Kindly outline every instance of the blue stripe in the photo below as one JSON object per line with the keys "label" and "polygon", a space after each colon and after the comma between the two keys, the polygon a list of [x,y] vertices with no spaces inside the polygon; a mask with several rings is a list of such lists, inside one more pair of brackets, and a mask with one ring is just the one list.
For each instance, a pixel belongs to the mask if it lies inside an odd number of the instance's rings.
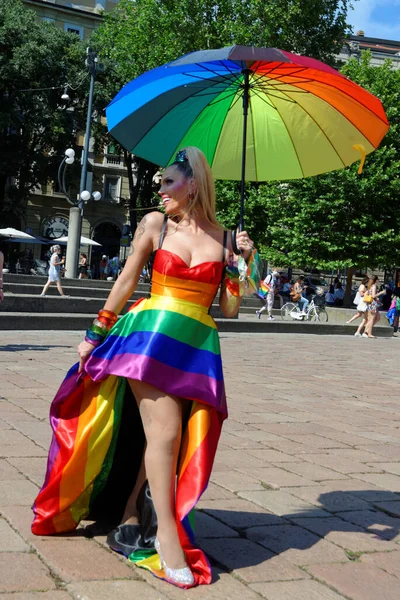
{"label": "blue stripe", "polygon": [[200,350],[178,341],[166,335],[154,332],[136,331],[126,337],[115,335],[109,335],[100,347],[95,349],[92,355],[98,359],[102,358],[111,361],[114,356],[122,354],[136,354],[148,356],[162,363],[188,373],[202,374],[219,381],[223,380],[222,364],[221,357],[206,350]]}
{"label": "blue stripe", "polygon": [[[215,77],[218,75],[225,76],[240,72],[242,67],[231,61],[222,61],[213,63],[188,64],[177,66],[170,66],[170,63],[146,72],[125,85],[109,104],[107,109],[127,95],[136,91],[151,83],[156,82],[161,88],[162,92],[169,88],[163,89],[162,79],[176,75],[182,75],[182,80],[185,84],[195,81],[200,81],[199,77],[206,79]],[[187,76],[192,74],[192,78]]]}
{"label": "blue stripe", "polygon": [[[135,86],[106,108],[106,114],[109,131],[113,130],[116,126],[128,116],[134,114],[141,108],[153,102],[160,103],[164,114],[168,111],[169,107],[165,105],[165,97],[168,93],[170,106],[175,106],[190,96],[205,96],[206,103],[210,102],[234,82],[237,76],[231,74],[222,79],[212,73],[205,72],[201,74],[201,79],[195,78],[185,74],[172,74],[160,80],[150,82],[139,87]],[[157,113],[150,117],[153,122],[158,120],[157,103],[152,110]],[[171,91],[173,101],[171,103]]]}

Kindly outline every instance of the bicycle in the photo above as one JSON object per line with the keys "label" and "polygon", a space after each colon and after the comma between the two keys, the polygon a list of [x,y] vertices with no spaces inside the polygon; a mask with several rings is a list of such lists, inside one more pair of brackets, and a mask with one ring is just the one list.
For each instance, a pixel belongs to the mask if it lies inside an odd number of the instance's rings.
{"label": "bicycle", "polygon": [[281,316],[283,320],[290,320],[306,321],[322,322],[324,323],[328,322],[328,314],[323,304],[323,301],[319,295],[319,302],[315,302],[316,295],[313,294],[304,314],[297,303],[293,302],[288,302],[281,307]]}

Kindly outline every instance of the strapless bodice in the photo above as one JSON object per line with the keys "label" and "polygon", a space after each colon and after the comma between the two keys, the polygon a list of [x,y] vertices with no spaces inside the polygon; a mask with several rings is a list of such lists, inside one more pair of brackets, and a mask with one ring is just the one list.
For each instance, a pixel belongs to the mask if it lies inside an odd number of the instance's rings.
{"label": "strapless bodice", "polygon": [[220,285],[224,263],[220,261],[209,261],[190,267],[177,254],[161,248],[156,251],[153,267],[151,289],[151,297],[174,299],[178,301],[188,302],[198,306],[200,310],[207,312],[210,307]]}

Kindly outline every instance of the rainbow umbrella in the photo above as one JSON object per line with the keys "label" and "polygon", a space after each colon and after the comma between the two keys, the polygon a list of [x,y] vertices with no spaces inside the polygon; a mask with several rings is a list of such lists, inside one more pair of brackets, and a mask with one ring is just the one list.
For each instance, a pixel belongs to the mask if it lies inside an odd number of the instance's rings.
{"label": "rainbow umbrella", "polygon": [[145,73],[129,83],[121,90],[106,109],[109,131],[119,143],[134,154],[164,167],[173,161],[177,151],[185,146],[193,145],[203,149],[216,179],[241,179],[241,228],[243,224],[245,181],[285,180],[307,177],[342,168],[364,158],[378,146],[389,126],[383,107],[379,99],[322,62],[274,48],[235,46],[220,49],[194,52],[177,60]]}

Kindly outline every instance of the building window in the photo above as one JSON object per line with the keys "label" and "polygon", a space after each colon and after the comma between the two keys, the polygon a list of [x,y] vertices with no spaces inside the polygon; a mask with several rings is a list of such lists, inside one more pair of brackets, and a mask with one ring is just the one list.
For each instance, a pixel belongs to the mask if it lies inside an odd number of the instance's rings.
{"label": "building window", "polygon": [[68,33],[73,33],[77,35],[78,35],[82,40],[84,36],[84,28],[80,26],[73,24],[65,23],[64,26],[64,31]]}
{"label": "building window", "polygon": [[110,143],[106,148],[105,160],[105,164],[112,165],[120,166],[121,162],[121,156],[117,150],[116,146],[114,143]]}
{"label": "building window", "polygon": [[104,199],[108,201],[119,202],[120,184],[120,177],[105,176],[104,183]]}
{"label": "building window", "polygon": [[42,20],[43,22],[50,23],[55,23],[55,19],[47,17],[43,17]]}

